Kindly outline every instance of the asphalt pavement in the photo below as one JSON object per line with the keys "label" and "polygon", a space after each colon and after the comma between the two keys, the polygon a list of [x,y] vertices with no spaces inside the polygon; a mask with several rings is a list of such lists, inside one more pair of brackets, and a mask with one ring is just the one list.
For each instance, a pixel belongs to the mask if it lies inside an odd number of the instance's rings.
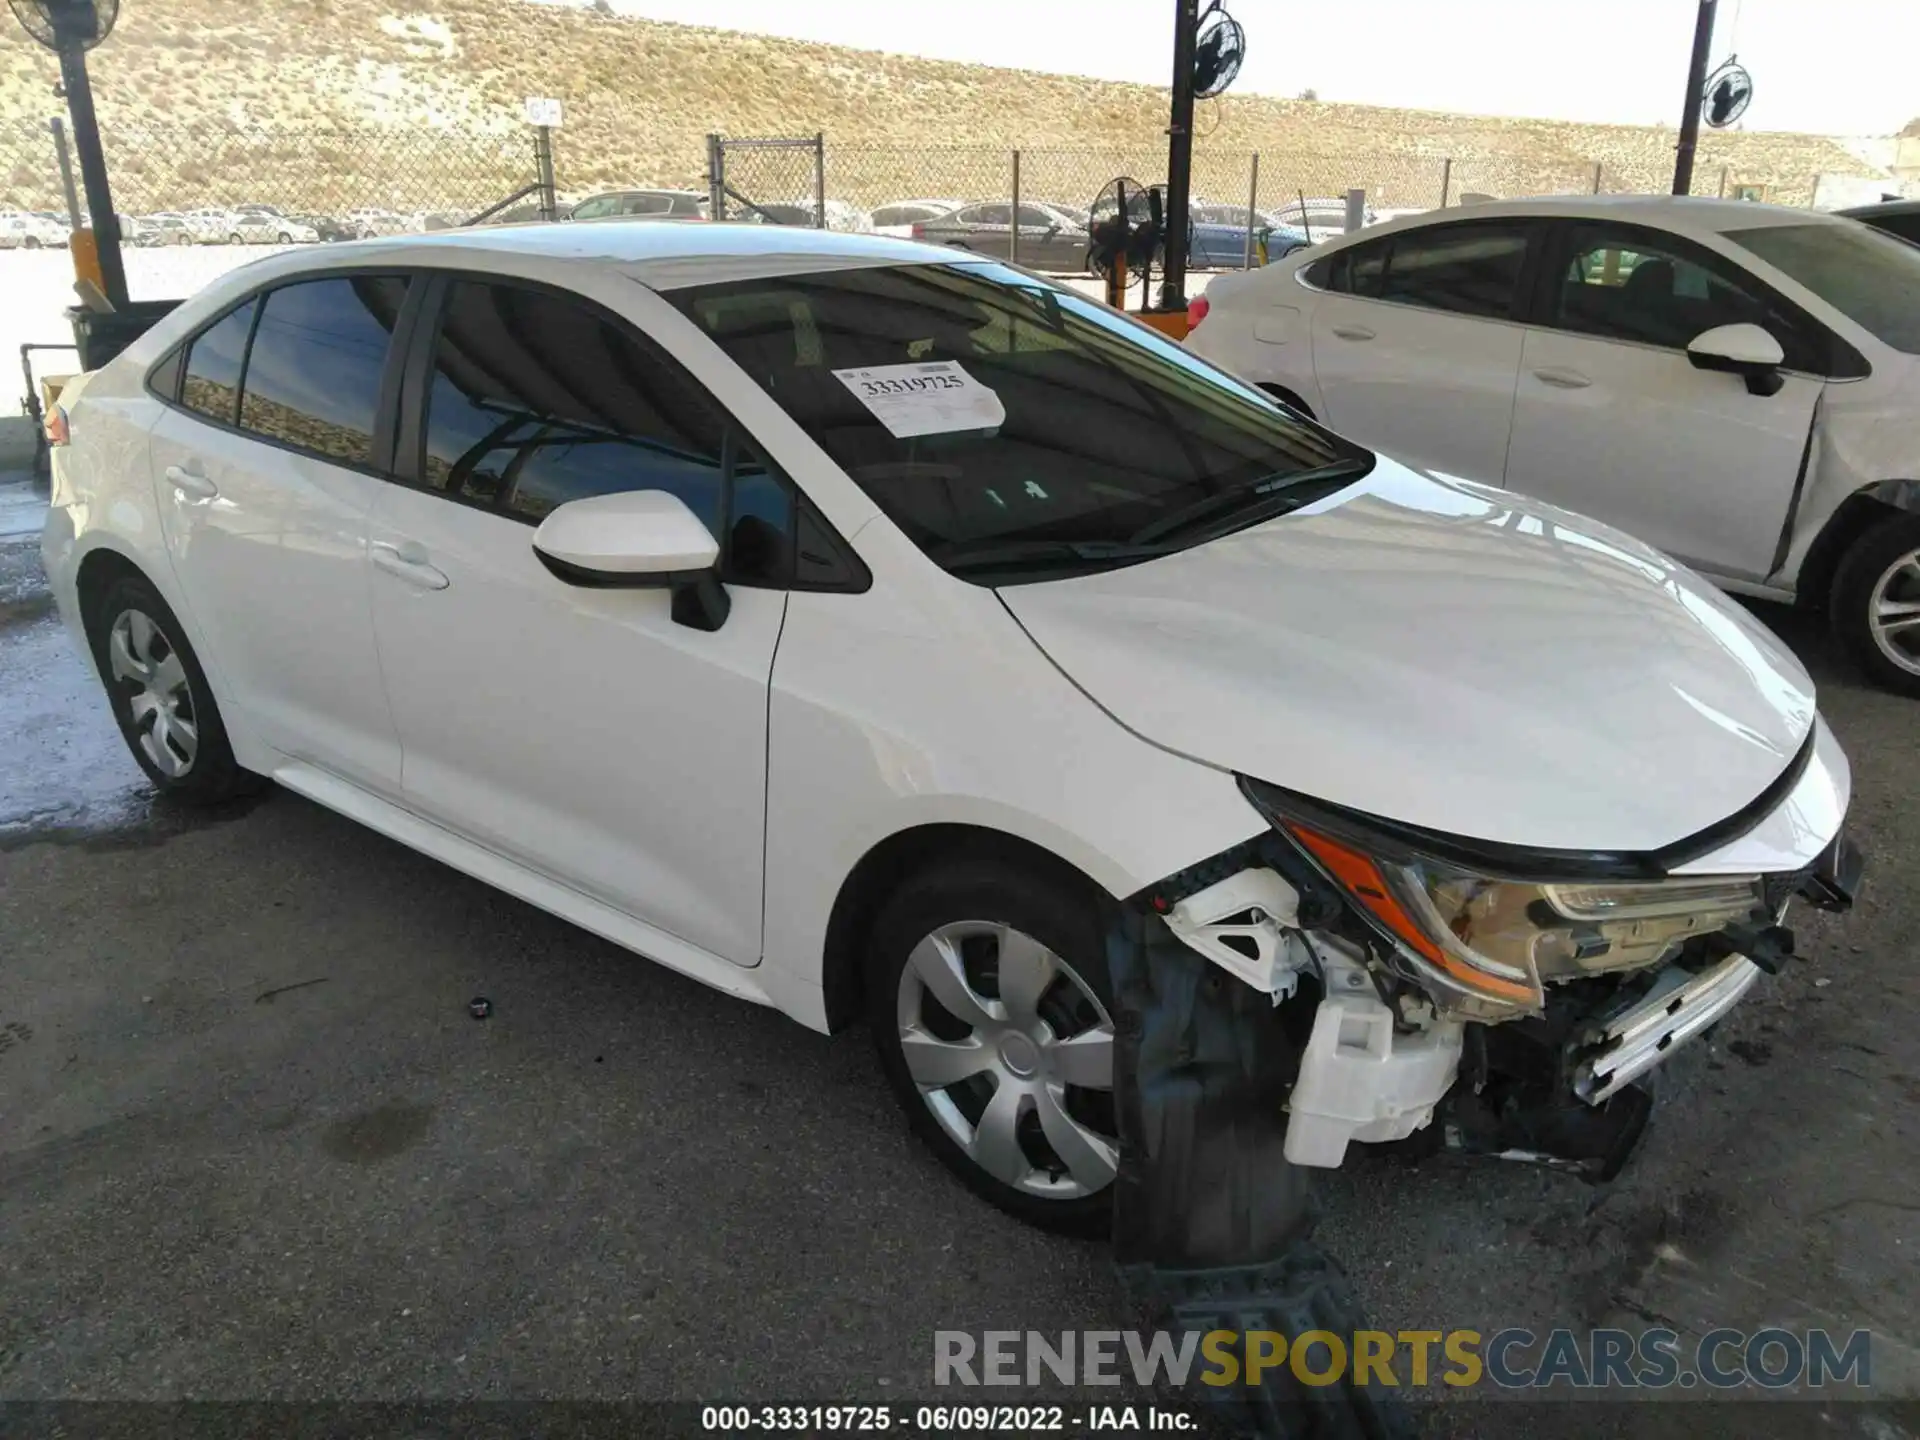
{"label": "asphalt pavement", "polygon": [[[828,1038],[682,979],[285,792],[209,814],[180,812],[150,795],[54,617],[25,524],[32,496],[0,481],[0,1399],[876,1401],[928,1397],[935,1330],[1070,1331],[1132,1324],[1104,1247],[1030,1232],[973,1199],[908,1137],[862,1033]],[[1683,1403],[1575,1413],[1563,1405],[1442,1406],[1421,1420],[1431,1434],[1913,1435],[1913,1417],[1884,1402],[1920,1394],[1920,1036],[1920,706],[1862,688],[1804,616],[1759,610],[1807,659],[1855,768],[1854,831],[1871,859],[1869,891],[1851,917],[1798,916],[1804,958],[1754,991],[1732,1020],[1671,1065],[1648,1140],[1620,1179],[1602,1188],[1531,1166],[1445,1157],[1414,1164],[1368,1157],[1326,1177],[1324,1235],[1384,1329],[1631,1326],[1872,1329],[1875,1397],[1802,1397],[1739,1413]]]}

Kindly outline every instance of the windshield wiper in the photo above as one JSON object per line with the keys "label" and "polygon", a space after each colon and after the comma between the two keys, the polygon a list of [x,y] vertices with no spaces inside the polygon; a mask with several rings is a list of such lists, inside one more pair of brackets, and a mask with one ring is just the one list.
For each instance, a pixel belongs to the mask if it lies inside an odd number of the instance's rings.
{"label": "windshield wiper", "polygon": [[1372,459],[1358,457],[1307,470],[1276,473],[1228,490],[1208,495],[1141,528],[1128,538],[1128,545],[1149,545],[1188,531],[1203,529],[1211,522],[1252,517],[1272,518],[1334,491],[1372,468]]}
{"label": "windshield wiper", "polygon": [[949,547],[931,557],[954,575],[984,570],[1011,570],[1073,566],[1076,562],[1124,564],[1169,554],[1169,547],[1128,542],[1044,540],[1015,541],[972,547],[965,545]]}

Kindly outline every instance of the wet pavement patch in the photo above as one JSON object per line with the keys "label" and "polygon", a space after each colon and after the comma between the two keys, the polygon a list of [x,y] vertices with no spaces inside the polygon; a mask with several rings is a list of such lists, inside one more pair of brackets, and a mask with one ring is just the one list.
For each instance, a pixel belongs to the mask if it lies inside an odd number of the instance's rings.
{"label": "wet pavement patch", "polygon": [[321,1137],[322,1150],[333,1158],[357,1164],[371,1164],[394,1157],[413,1147],[426,1135],[433,1112],[432,1107],[389,1103],[330,1124]]}

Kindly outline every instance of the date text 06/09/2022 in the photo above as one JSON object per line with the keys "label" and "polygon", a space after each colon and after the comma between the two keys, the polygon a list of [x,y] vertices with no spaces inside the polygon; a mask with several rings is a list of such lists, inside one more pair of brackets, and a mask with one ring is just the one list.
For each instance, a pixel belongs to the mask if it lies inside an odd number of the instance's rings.
{"label": "date text 06/09/2022", "polygon": [[1029,1405],[714,1405],[701,1408],[702,1429],[718,1433],[781,1432],[798,1433],[847,1432],[931,1434],[1058,1433],[1072,1435],[1113,1431],[1181,1432],[1197,1428],[1194,1416],[1178,1409],[1147,1405],[1033,1404]]}

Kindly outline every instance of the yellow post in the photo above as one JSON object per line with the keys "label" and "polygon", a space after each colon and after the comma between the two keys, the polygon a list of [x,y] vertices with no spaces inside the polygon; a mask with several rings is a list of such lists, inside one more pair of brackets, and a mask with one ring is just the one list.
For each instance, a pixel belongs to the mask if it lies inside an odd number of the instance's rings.
{"label": "yellow post", "polygon": [[105,289],[103,274],[100,264],[95,234],[88,226],[72,230],[69,241],[69,248],[73,261],[77,280],[90,282],[103,293]]}

